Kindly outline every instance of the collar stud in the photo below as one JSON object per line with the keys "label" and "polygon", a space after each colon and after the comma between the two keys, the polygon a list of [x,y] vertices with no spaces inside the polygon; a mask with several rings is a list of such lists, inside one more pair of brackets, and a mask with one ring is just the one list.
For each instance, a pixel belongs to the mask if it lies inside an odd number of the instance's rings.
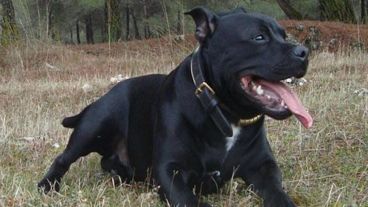
{"label": "collar stud", "polygon": [[257,122],[263,115],[258,115],[254,117],[249,119],[240,119],[238,123],[238,127],[239,126],[243,127],[251,125]]}

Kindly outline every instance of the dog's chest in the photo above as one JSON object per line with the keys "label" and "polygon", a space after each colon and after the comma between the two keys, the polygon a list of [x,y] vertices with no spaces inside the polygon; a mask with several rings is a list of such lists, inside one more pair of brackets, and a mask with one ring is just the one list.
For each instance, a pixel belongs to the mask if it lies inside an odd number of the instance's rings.
{"label": "dog's chest", "polygon": [[207,172],[222,171],[219,169],[222,169],[224,162],[227,158],[229,156],[229,152],[235,145],[239,138],[239,133],[240,135],[241,128],[233,126],[233,136],[231,137],[222,137],[223,141],[222,142],[217,144],[218,145],[207,145],[201,156],[203,163],[205,163],[205,167]]}
{"label": "dog's chest", "polygon": [[237,127],[233,125],[232,124],[233,136],[229,137],[226,137],[226,150],[227,152],[231,150],[232,146],[233,147],[237,140],[240,133],[241,129],[240,127]]}

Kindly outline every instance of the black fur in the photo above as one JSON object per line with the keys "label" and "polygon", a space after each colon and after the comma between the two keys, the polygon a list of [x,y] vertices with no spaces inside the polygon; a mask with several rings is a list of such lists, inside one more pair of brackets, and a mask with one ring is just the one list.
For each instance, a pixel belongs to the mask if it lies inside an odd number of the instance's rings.
{"label": "black fur", "polygon": [[[190,55],[179,66],[168,75],[151,75],[134,78],[121,82],[100,99],[88,106],[78,115],[64,119],[63,126],[74,129],[66,149],[55,159],[48,172],[38,185],[46,193],[54,186],[57,191],[62,177],[76,159],[95,151],[102,155],[101,165],[104,170],[115,172],[128,182],[132,180],[145,181],[152,168],[153,176],[151,180],[160,186],[160,196],[174,206],[210,206],[209,204],[199,202],[199,198],[193,193],[193,187],[198,194],[214,193],[233,176],[242,178],[255,189],[264,200],[264,206],[295,206],[282,188],[280,171],[272,154],[266,135],[263,117],[254,124],[240,128],[240,132],[233,147],[227,151],[227,140],[214,124],[206,111],[202,107],[194,93],[195,89],[190,72]],[[304,47],[292,45],[285,41],[285,32],[276,21],[263,15],[246,13],[241,9],[217,15],[206,9],[199,7],[188,12],[196,21],[196,36],[200,44],[203,63],[202,67],[208,84],[214,89],[228,120],[234,125],[242,118],[251,118],[258,114],[265,114],[281,119],[288,117],[291,113],[279,114],[271,113],[249,99],[244,95],[239,83],[239,75],[244,74],[252,74],[268,80],[279,80],[294,76],[302,76],[306,73],[308,52]],[[253,37],[263,34],[264,40],[258,41]]]}

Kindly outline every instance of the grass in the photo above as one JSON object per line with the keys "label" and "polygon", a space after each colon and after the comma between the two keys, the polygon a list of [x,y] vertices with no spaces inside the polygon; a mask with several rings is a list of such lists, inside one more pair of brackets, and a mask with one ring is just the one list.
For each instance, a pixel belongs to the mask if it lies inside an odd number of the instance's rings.
{"label": "grass", "polygon": [[[99,97],[111,88],[110,78],[118,74],[133,76],[149,73],[166,73],[173,69],[195,46],[192,40],[171,45],[164,39],[159,40],[137,41],[108,45],[102,44],[77,46],[45,45],[39,42],[11,47],[0,58],[0,187],[0,206],[165,206],[159,200],[155,189],[151,189],[144,183],[134,183],[130,185],[117,186],[107,174],[102,173],[99,164],[99,156],[95,154],[79,160],[73,165],[63,181],[60,193],[53,193],[50,197],[37,193],[36,184],[42,177],[56,155],[62,151],[66,144],[71,131],[61,127],[60,122],[63,117],[77,113],[86,105]],[[368,94],[363,93],[359,96],[355,90],[368,89],[368,53],[361,51],[343,50],[336,53],[319,52],[312,55],[306,84],[302,87],[296,87],[302,101],[314,117],[315,125],[309,130],[304,130],[294,117],[284,121],[266,120],[270,143],[283,173],[285,188],[299,206],[368,206]],[[241,180],[232,180],[219,193],[203,198],[216,206],[259,206],[262,202]],[[91,92],[84,92],[82,86],[87,83],[92,86]]]}

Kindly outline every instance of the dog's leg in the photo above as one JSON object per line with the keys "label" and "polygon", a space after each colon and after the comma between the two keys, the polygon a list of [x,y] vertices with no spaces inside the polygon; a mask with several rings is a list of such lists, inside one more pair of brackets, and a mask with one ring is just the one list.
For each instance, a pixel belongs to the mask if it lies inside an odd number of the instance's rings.
{"label": "dog's leg", "polygon": [[113,150],[116,152],[110,156],[103,156],[101,160],[101,168],[105,171],[110,173],[115,176],[119,176],[121,180],[121,181],[129,183],[133,178],[133,170],[130,164],[128,153],[127,144],[127,140],[120,137],[123,137],[123,135],[119,135],[115,136],[114,140],[118,140],[117,148]]}
{"label": "dog's leg", "polygon": [[249,184],[252,185],[258,194],[263,198],[265,207],[280,207],[278,206],[287,207],[293,207],[295,206],[289,197],[284,191],[282,187],[282,179],[281,172],[277,165],[268,142],[264,131],[260,132],[256,138],[255,136],[252,146],[242,158],[242,161],[239,167],[236,171],[236,177],[240,177],[244,180]]}
{"label": "dog's leg", "polygon": [[250,166],[242,166],[238,169],[241,173],[244,180],[248,183],[254,186],[254,188],[259,195],[263,198],[265,207],[272,207],[270,206],[277,207],[281,206],[284,207],[293,207],[295,206],[287,194],[283,191],[282,187],[281,174],[279,169],[277,165],[274,160],[268,160],[260,164],[258,168],[250,168]]}
{"label": "dog's leg", "polygon": [[116,175],[120,177],[119,182],[120,180],[123,182],[129,183],[133,178],[133,170],[131,166],[126,164],[119,159],[118,155],[115,154],[109,157],[106,156],[102,157],[101,162],[101,168],[105,171],[110,173],[114,176]]}
{"label": "dog's leg", "polygon": [[175,164],[161,164],[158,168],[157,176],[156,177],[160,185],[159,193],[162,200],[168,201],[171,206],[180,207],[210,207],[210,205],[206,203],[200,203],[198,198],[194,195],[192,190],[188,184],[185,180],[183,173],[179,167]]}
{"label": "dog's leg", "polygon": [[55,191],[59,191],[60,187],[60,182],[62,177],[68,170],[71,164],[75,162],[79,158],[86,155],[95,150],[90,145],[95,135],[94,131],[90,130],[83,130],[77,128],[73,132],[66,148],[63,153],[57,156],[57,157],[53,162],[51,166],[48,171],[44,177],[38,184],[38,188],[45,193],[49,192],[54,186]]}

